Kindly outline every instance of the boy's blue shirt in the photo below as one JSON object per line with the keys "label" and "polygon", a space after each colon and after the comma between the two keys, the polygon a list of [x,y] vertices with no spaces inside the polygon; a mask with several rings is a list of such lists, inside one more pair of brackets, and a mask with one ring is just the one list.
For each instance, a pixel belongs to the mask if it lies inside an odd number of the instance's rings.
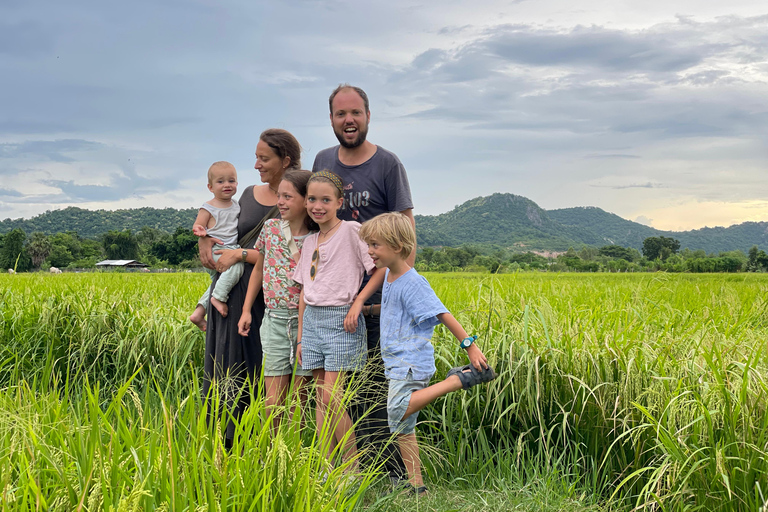
{"label": "boy's blue shirt", "polygon": [[415,380],[427,380],[435,373],[434,352],[431,340],[435,326],[440,323],[436,315],[449,312],[436,295],[425,278],[417,273],[415,269],[411,269],[390,284],[388,281],[389,269],[386,269],[383,287],[380,323],[380,342],[386,377],[390,379],[405,379],[410,369]]}

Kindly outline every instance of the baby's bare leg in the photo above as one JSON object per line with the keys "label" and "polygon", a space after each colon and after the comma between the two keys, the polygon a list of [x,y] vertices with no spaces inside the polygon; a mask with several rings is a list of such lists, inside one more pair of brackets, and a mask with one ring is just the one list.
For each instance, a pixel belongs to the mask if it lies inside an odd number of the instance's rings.
{"label": "baby's bare leg", "polygon": [[227,304],[217,299],[211,294],[210,301],[211,303],[221,315],[223,317],[227,317],[228,313],[228,308]]}
{"label": "baby's bare leg", "polygon": [[205,332],[207,325],[205,318],[205,308],[200,304],[198,304],[189,319],[192,323],[196,325],[201,331]]}

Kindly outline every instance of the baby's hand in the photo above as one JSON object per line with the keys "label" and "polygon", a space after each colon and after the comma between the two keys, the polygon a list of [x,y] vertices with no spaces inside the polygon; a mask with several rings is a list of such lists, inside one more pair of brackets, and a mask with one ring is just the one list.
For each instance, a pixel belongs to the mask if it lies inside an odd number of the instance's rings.
{"label": "baby's hand", "polygon": [[250,312],[243,312],[240,319],[238,323],[238,333],[242,336],[248,336],[250,329],[252,320],[252,316]]}
{"label": "baby's hand", "polygon": [[467,348],[467,354],[471,364],[479,371],[483,371],[483,370],[488,368],[487,359],[478,346],[474,343]]}
{"label": "baby's hand", "polygon": [[194,235],[199,237],[203,237],[207,236],[207,230],[204,226],[197,224],[193,226],[192,231]]}

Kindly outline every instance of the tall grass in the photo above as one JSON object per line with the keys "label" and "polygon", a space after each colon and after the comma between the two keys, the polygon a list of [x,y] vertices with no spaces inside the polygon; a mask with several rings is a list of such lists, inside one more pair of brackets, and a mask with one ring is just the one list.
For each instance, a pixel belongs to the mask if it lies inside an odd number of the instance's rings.
{"label": "tall grass", "polygon": [[[307,430],[299,428],[299,408],[291,418],[289,406],[280,412],[289,416],[277,433],[272,431],[272,421],[261,400],[255,400],[237,424],[235,445],[229,450],[223,449],[221,432],[229,417],[226,410],[209,410],[210,401],[201,399],[198,383],[202,358],[203,335],[185,321],[185,312],[199,291],[198,279],[117,275],[60,276],[62,280],[33,275],[3,282],[0,353],[0,510],[174,510],[344,511],[353,509],[371,482],[371,474],[363,474],[360,481],[342,478],[351,463],[338,463],[335,469],[326,463],[326,447]],[[330,473],[325,482],[320,475]]]}
{"label": "tall grass", "polygon": [[[768,276],[648,276],[521,274],[473,280],[433,275],[428,278],[465,326],[483,334],[482,345],[501,374],[487,391],[454,396],[426,412],[433,444],[446,458],[441,470],[469,467],[483,474],[483,462],[499,459],[527,464],[569,468],[597,492],[628,507],[670,510],[759,510],[766,504],[766,383],[768,324]],[[438,343],[442,372],[452,363],[457,348],[447,332],[441,332]]]}
{"label": "tall grass", "polygon": [[[481,335],[479,343],[501,376],[488,386],[447,396],[422,412],[419,432],[429,481],[480,484],[498,474],[563,475],[599,496],[612,508],[666,510],[763,510],[768,499],[767,459],[768,275],[715,275],[518,274],[497,276],[427,274],[436,292],[469,332]],[[287,427],[274,447],[262,427],[265,413],[257,401],[246,421],[247,441],[227,455],[217,447],[218,437],[200,420],[203,408],[195,384],[202,366],[203,337],[184,320],[206,280],[204,275],[119,275],[0,276],[0,468],[0,499],[24,509],[43,509],[60,500],[64,509],[94,510],[165,507],[170,510],[231,508],[268,499],[255,490],[267,488],[269,502],[315,507],[315,497],[330,508],[299,508],[303,510],[344,510],[359,506],[359,493],[317,487],[313,476],[322,470],[314,441]],[[438,327],[435,340],[439,378],[466,359],[447,330]],[[287,488],[274,472],[291,461],[291,471],[308,481]]]}

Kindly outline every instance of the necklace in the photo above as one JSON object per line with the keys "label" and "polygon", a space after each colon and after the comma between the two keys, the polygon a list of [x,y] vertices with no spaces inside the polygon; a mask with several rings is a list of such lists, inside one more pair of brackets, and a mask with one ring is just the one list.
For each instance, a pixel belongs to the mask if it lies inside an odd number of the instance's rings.
{"label": "necklace", "polygon": [[341,218],[336,224],[327,230],[325,231],[320,230],[320,234],[324,236],[325,236],[331,231],[337,227],[342,221]]}
{"label": "necklace", "polygon": [[270,190],[276,195],[278,195],[278,190],[274,188],[270,185],[268,185]]}

